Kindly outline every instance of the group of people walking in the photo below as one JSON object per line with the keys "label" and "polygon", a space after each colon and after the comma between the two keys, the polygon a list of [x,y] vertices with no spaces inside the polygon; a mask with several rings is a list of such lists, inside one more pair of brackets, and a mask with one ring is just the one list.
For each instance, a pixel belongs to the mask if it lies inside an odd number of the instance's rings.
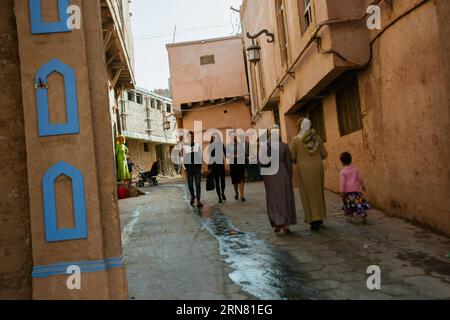
{"label": "group of people walking", "polygon": [[[227,200],[225,193],[226,184],[225,180],[226,172],[225,168],[226,156],[230,149],[233,156],[234,160],[230,167],[230,172],[235,192],[235,200],[246,201],[245,194],[245,172],[248,161],[248,148],[246,143],[239,141],[236,136],[233,144],[229,146],[225,146],[218,135],[211,136],[209,155],[212,160],[208,165],[208,173],[213,177],[218,198],[220,204]],[[186,172],[188,186],[191,198],[190,203],[193,207],[196,204],[200,209],[204,206],[201,199],[202,148],[194,139],[194,133],[190,131],[189,136],[190,142],[182,144],[181,153],[182,165]],[[242,164],[238,159],[245,159]]]}
{"label": "group of people walking", "polygon": [[[296,166],[298,175],[298,186],[303,207],[305,223],[310,224],[312,231],[319,231],[327,216],[326,210],[324,186],[325,182],[325,173],[323,161],[329,156],[322,140],[312,127],[311,121],[306,118],[300,118],[298,122],[298,135],[294,138],[290,147],[280,139],[279,143],[272,145],[271,138],[273,130],[280,130],[277,125],[268,130],[267,151],[272,156],[278,153],[279,169],[274,175],[264,175],[264,183],[266,192],[267,210],[270,223],[276,233],[283,231],[289,234],[291,225],[297,224],[296,208],[293,184],[293,166]],[[236,200],[246,201],[245,194],[245,172],[248,165],[248,143],[235,136],[233,144],[225,146],[217,135],[211,138],[208,155],[214,160],[208,164],[209,174],[213,177],[218,198],[220,204],[227,200],[225,193],[225,162],[226,154],[232,155],[233,160],[230,165],[230,172]],[[357,169],[352,166],[352,158],[350,153],[344,152],[340,159],[344,167],[340,175],[340,186],[343,202],[343,209],[348,219],[361,218],[366,222],[367,212],[370,208],[361,191],[365,191],[365,185]],[[183,161],[186,171],[192,206],[196,203],[199,208],[203,207],[201,200],[201,182],[202,154],[200,145],[194,141],[194,133],[190,132],[190,142],[183,145]]]}

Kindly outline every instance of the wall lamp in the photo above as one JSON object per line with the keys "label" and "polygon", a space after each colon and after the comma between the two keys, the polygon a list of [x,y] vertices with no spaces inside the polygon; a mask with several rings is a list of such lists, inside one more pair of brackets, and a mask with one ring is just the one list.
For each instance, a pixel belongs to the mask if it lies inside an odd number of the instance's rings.
{"label": "wall lamp", "polygon": [[263,30],[254,35],[252,35],[248,32],[246,37],[252,40],[252,45],[247,48],[248,56],[248,60],[252,63],[256,64],[257,63],[261,60],[261,48],[255,41],[259,36],[263,35],[263,34],[267,36],[267,41],[268,43],[272,43],[275,41],[275,37],[273,33],[270,33],[267,29],[263,29]]}

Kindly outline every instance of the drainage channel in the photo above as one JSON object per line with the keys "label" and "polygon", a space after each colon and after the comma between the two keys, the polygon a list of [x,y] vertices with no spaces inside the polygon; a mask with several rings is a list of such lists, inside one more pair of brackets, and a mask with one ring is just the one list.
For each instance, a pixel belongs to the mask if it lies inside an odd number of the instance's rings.
{"label": "drainage channel", "polygon": [[293,268],[297,264],[294,258],[287,253],[273,247],[263,240],[257,239],[256,235],[238,230],[232,223],[227,216],[222,213],[218,208],[210,208],[211,212],[211,218],[201,220],[204,229],[211,233],[217,240],[219,244],[220,255],[224,257],[224,261],[234,270],[229,276],[232,281],[243,289],[242,290],[258,299],[265,300],[314,300],[319,298],[317,290],[314,289],[307,280],[302,277],[301,273]]}
{"label": "drainage channel", "polygon": [[[279,249],[258,238],[255,234],[242,231],[235,227],[227,216],[216,207],[205,207],[200,210],[192,208],[203,229],[209,232],[218,242],[220,254],[233,271],[229,275],[230,279],[246,293],[260,300],[315,300],[320,299],[318,291],[303,276],[298,263],[289,253]],[[175,187],[180,188],[186,205],[190,207],[187,186],[183,184],[174,184],[160,187]]]}

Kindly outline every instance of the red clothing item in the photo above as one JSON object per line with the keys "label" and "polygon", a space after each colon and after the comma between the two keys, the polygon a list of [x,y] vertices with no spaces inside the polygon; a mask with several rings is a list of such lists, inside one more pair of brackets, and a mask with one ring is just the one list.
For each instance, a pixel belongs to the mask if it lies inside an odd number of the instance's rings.
{"label": "red clothing item", "polygon": [[360,192],[363,185],[363,181],[360,177],[359,171],[355,168],[351,166],[347,166],[342,169],[340,175],[340,193]]}

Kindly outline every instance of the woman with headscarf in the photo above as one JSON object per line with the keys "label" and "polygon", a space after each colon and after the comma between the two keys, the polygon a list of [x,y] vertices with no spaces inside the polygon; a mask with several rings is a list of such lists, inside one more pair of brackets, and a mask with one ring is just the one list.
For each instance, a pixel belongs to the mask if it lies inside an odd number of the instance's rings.
{"label": "woman with headscarf", "polygon": [[311,127],[311,120],[304,118],[300,118],[298,123],[299,135],[294,138],[291,149],[292,161],[297,164],[299,180],[299,188],[305,216],[305,222],[310,224],[313,231],[318,231],[326,218],[326,210],[324,188],[324,169],[323,160],[327,158],[328,154],[322,140]]}
{"label": "woman with headscarf", "polygon": [[276,174],[264,176],[264,182],[266,193],[268,217],[275,233],[279,233],[282,229],[286,233],[290,232],[289,226],[297,224],[295,201],[292,180],[292,164],[290,151],[288,145],[282,142],[281,139],[277,145],[272,145],[271,137],[273,130],[279,130],[279,126],[275,125],[269,131],[269,135],[267,145],[268,154],[271,157],[278,154],[279,158],[279,169]]}

